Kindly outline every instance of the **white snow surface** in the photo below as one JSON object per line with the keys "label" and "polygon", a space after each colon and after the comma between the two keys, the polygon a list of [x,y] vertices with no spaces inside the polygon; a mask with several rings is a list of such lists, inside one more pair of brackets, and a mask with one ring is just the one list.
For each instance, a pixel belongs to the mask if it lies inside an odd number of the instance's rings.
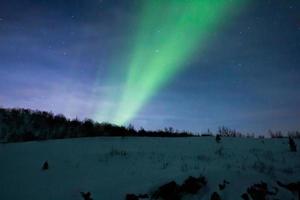
{"label": "white snow surface", "polygon": [[[0,200],[78,200],[82,199],[80,192],[91,192],[93,200],[124,200],[127,193],[143,194],[152,192],[162,185],[174,179],[179,185],[189,176],[205,176],[209,184],[197,194],[184,197],[185,200],[202,199],[210,199],[210,195],[216,191],[220,194],[223,200],[238,200],[243,193],[253,184],[262,181],[266,182],[271,190],[278,180],[285,183],[300,181],[300,158],[299,151],[300,141],[295,139],[299,152],[289,152],[288,139],[222,138],[221,143],[217,144],[214,137],[164,138],[138,137],[99,137],[95,138],[84,138],[5,144],[0,144]],[[294,195],[283,188],[279,188],[279,194],[269,199],[297,199]],[[218,186],[225,179],[230,182],[223,191],[219,191]],[[41,170],[42,164],[47,160],[49,164],[49,170]]]}

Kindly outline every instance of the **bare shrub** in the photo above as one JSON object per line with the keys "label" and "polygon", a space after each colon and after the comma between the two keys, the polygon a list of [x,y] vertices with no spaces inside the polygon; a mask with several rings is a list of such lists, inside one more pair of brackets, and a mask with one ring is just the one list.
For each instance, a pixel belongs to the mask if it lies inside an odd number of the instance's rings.
{"label": "bare shrub", "polygon": [[269,130],[268,132],[271,138],[284,138],[283,133],[280,131],[275,131]]}
{"label": "bare shrub", "polygon": [[290,151],[293,152],[297,152],[297,147],[295,142],[292,137],[289,137],[289,143]]}

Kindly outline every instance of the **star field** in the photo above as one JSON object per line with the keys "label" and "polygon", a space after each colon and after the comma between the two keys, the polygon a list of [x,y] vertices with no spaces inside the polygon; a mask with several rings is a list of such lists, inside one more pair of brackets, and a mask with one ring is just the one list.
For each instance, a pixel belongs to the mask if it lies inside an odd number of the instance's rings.
{"label": "star field", "polygon": [[[198,132],[216,128],[223,125],[243,131],[263,133],[270,129],[285,131],[299,129],[300,110],[299,106],[300,98],[300,1],[262,0],[254,0],[232,10],[201,44],[195,43],[195,50],[191,51],[189,58],[182,63],[181,70],[170,78],[165,84],[161,84],[131,116],[129,122],[138,127],[142,126],[149,130],[172,126],[177,129],[184,129]],[[1,0],[0,8],[0,107],[20,107],[44,110],[62,113],[68,117],[91,118],[98,120],[115,119],[114,114],[120,103],[120,94],[123,94],[128,72],[128,63],[132,62],[133,47],[137,40],[139,25],[142,7],[147,1],[95,0],[86,1],[34,0]],[[157,58],[165,53],[162,45],[157,47],[151,46],[151,51]],[[163,35],[163,23],[153,29],[154,34]],[[127,108],[138,104],[133,101],[133,105],[126,104],[119,112],[124,113]],[[137,96],[142,91],[130,92]],[[182,38],[183,43],[191,38]],[[141,48],[145,51],[146,45]]]}

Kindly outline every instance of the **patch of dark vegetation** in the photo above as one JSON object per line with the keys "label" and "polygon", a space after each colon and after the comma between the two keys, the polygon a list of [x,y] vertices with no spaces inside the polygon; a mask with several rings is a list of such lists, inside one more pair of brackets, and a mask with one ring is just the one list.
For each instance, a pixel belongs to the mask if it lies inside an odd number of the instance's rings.
{"label": "patch of dark vegetation", "polygon": [[287,134],[288,136],[293,138],[298,139],[300,138],[300,131],[289,131]]}
{"label": "patch of dark vegetation", "polygon": [[292,137],[289,137],[289,143],[290,151],[293,152],[297,152],[297,147],[295,142]]}
{"label": "patch of dark vegetation", "polygon": [[181,198],[181,189],[179,185],[174,181],[172,181],[159,187],[157,191],[156,190],[152,196],[153,199],[158,199],[160,198],[166,200],[180,200]]}
{"label": "patch of dark vegetation", "polygon": [[9,142],[18,142],[42,140],[70,138],[105,136],[138,136],[161,137],[181,137],[196,136],[191,133],[186,131],[177,131],[170,127],[163,130],[151,131],[147,131],[142,128],[139,130],[135,130],[131,124],[127,127],[106,123],[99,123],[89,119],[81,121],[77,119],[67,119],[63,114],[55,115],[50,112],[38,111],[27,109],[8,109],[0,108],[0,141]]}
{"label": "patch of dark vegetation", "polygon": [[210,200],[221,200],[221,199],[220,195],[216,192],[214,192],[211,196]]}
{"label": "patch of dark vegetation", "polygon": [[[155,191],[152,194],[150,199],[163,200],[180,200],[185,198],[187,194],[193,195],[197,194],[207,185],[207,181],[205,177],[201,176],[197,178],[195,177],[189,176],[183,183],[181,186],[174,181],[169,182],[161,186]],[[276,196],[279,190],[278,188],[273,186],[271,190],[265,182],[261,181],[262,182],[254,184],[246,189],[248,190],[239,197],[244,200],[258,200],[279,199],[275,197],[269,197],[271,196]],[[298,199],[300,200],[300,182],[284,184],[277,180],[278,185],[288,190],[294,194],[298,195]],[[126,200],[133,200],[148,199],[150,196],[147,194],[140,195],[130,194],[126,194]],[[210,200],[221,200],[222,198],[218,192],[213,192],[210,197]],[[223,183],[219,184],[219,188],[221,191],[225,189],[227,185],[231,183],[224,179]]]}
{"label": "patch of dark vegetation", "polygon": [[247,193],[243,193],[241,196],[242,199],[245,200],[250,200],[250,199]]}
{"label": "patch of dark vegetation", "polygon": [[299,182],[284,184],[279,181],[277,181],[277,183],[279,186],[288,190],[294,194],[298,194],[298,200],[300,200],[300,180]]}
{"label": "patch of dark vegetation", "polygon": [[201,134],[201,137],[212,137],[214,136],[210,133],[205,133]]}
{"label": "patch of dark vegetation", "polygon": [[45,161],[42,166],[42,170],[44,171],[49,169],[49,165],[48,161]]}
{"label": "patch of dark vegetation", "polygon": [[127,194],[126,196],[126,200],[136,200],[145,199],[149,198],[149,195],[147,194],[141,194],[137,195],[133,194]]}
{"label": "patch of dark vegetation", "polygon": [[218,134],[219,136],[226,137],[242,137],[242,133],[235,130],[236,129],[231,129],[227,127],[223,126],[221,127],[219,127]]}
{"label": "patch of dark vegetation", "polygon": [[283,139],[281,138],[291,137],[297,139],[299,139],[300,137],[300,131],[288,131],[287,134],[282,133],[282,131],[274,131],[270,130],[269,129],[268,134],[271,138]]}
{"label": "patch of dark vegetation", "polygon": [[283,133],[280,131],[275,131],[269,130],[268,133],[269,134],[271,138],[275,138],[279,139],[284,138]]}
{"label": "patch of dark vegetation", "polygon": [[[80,120],[76,119],[67,119],[63,114],[54,115],[53,113],[49,112],[27,109],[15,108],[9,109],[1,108],[0,106],[0,142],[3,143],[13,142],[36,141],[54,139],[88,137],[111,136],[131,136],[138,137],[136,136],[147,137],[188,137],[211,136],[216,135],[216,141],[219,143],[222,137],[245,137],[254,138],[254,134],[242,134],[241,132],[223,126],[218,129],[217,133],[213,133],[209,130],[205,133],[202,134],[176,130],[171,127],[160,130],[150,131],[152,130],[145,130],[142,126],[139,130],[135,129],[133,125],[126,126],[119,126],[108,123],[100,123],[96,122],[91,119]],[[271,138],[283,138],[288,137],[279,132],[275,132],[269,131]],[[287,132],[290,137],[296,138],[300,138],[300,131]]]}
{"label": "patch of dark vegetation", "polygon": [[195,194],[202,188],[207,185],[207,179],[206,181],[205,177],[201,176],[197,178],[190,176],[189,178],[185,180],[181,187],[181,192],[182,192],[190,194]]}
{"label": "patch of dark vegetation", "polygon": [[84,200],[93,200],[91,197],[91,193],[89,192],[80,192],[81,195]]}
{"label": "patch of dark vegetation", "polygon": [[230,184],[229,183],[227,180],[223,180],[223,183],[219,184],[219,190],[221,190],[221,191],[225,189],[226,185]]}
{"label": "patch of dark vegetation", "polygon": [[221,139],[221,137],[218,133],[218,135],[216,135],[215,139],[217,143],[220,143]]}
{"label": "patch of dark vegetation", "polygon": [[[199,192],[202,188],[206,186],[207,182],[206,178],[202,176],[198,177],[198,178],[190,176],[184,181],[182,185],[178,184],[174,181],[169,182],[161,186],[155,191],[152,193],[151,198],[152,199],[173,200],[181,200],[184,195],[189,194],[193,194],[193,195]],[[148,194],[139,195],[131,194],[127,194],[126,196],[126,200],[137,200],[146,198],[150,198]]]}
{"label": "patch of dark vegetation", "polygon": [[[268,185],[264,182],[260,182],[262,183],[255,184],[248,188],[247,191],[247,192],[252,199],[253,200],[267,200],[267,196],[270,195],[276,195],[278,191],[279,190],[275,190],[275,192],[272,192],[268,190]],[[248,196],[247,194],[243,194],[242,197],[243,198],[246,200],[250,198]]]}
{"label": "patch of dark vegetation", "polygon": [[139,197],[137,195],[133,194],[126,194],[126,200],[139,200]]}
{"label": "patch of dark vegetation", "polygon": [[141,199],[144,199],[149,198],[149,195],[147,194],[141,194],[137,196]]}

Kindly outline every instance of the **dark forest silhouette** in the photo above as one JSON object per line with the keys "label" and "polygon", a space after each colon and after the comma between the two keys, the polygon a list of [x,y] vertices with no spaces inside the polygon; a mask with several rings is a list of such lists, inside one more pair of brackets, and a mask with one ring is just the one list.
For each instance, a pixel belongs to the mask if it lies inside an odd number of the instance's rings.
{"label": "dark forest silhouette", "polygon": [[140,136],[163,137],[180,137],[195,136],[191,133],[183,131],[176,131],[172,128],[166,128],[163,130],[151,131],[147,131],[142,128],[139,130],[135,130],[133,126],[129,125],[128,127],[120,126],[108,123],[99,123],[90,119],[86,119],[82,121],[77,119],[67,119],[63,114],[55,115],[50,112],[32,110],[28,109],[21,109],[17,108],[9,109],[0,108],[0,140],[7,142],[32,141],[36,140],[59,139],[66,138],[91,137],[102,136]]}
{"label": "dark forest silhouette", "polygon": [[[119,126],[108,123],[99,123],[89,119],[82,120],[74,119],[68,119],[62,114],[55,115],[50,112],[27,109],[17,108],[8,109],[0,107],[0,141],[5,142],[14,142],[29,141],[55,139],[72,138],[86,137],[109,136],[138,136],[161,137],[183,137],[200,136],[200,134],[192,133],[193,132],[175,130],[171,127],[160,130],[152,131],[141,128],[137,131],[132,125],[126,126]],[[243,134],[233,129],[221,126],[216,134],[217,136],[226,137],[254,137],[254,134]],[[270,130],[269,134],[271,138],[283,138],[285,137],[282,132],[274,132]],[[299,138],[300,136],[300,131],[288,132],[288,136]],[[205,133],[201,134],[201,136],[213,136],[212,132],[209,130]],[[260,136],[262,139],[264,136]]]}

